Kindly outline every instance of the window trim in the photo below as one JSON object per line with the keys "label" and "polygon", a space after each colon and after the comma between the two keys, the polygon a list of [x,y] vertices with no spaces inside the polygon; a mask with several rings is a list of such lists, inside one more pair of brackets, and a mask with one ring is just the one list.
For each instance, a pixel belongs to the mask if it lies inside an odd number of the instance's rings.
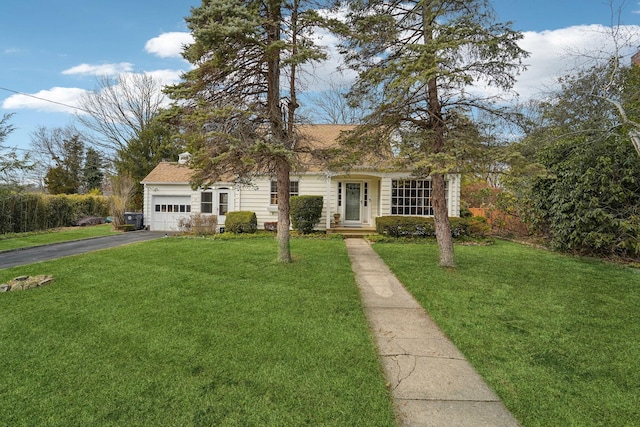
{"label": "window trim", "polygon": [[[277,181],[272,179],[270,182],[270,193],[269,206],[277,206]],[[300,194],[299,187],[300,180],[290,180],[290,197],[297,196]]]}
{"label": "window trim", "polygon": [[[432,200],[432,196],[433,190],[432,181],[429,177],[428,179],[391,179],[390,215],[395,216],[415,216],[432,217],[434,216]],[[448,204],[449,194],[449,182],[445,180],[445,203]]]}
{"label": "window trim", "polygon": [[[203,191],[205,192],[201,192],[200,199],[200,213],[207,214],[213,214],[213,192],[211,191]],[[209,200],[205,200],[205,195],[207,196]]]}

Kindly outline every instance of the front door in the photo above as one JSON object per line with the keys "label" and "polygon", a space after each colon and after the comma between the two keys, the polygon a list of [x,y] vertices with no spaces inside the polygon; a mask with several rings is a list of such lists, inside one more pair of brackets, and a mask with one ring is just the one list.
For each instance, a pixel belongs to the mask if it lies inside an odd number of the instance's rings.
{"label": "front door", "polygon": [[345,185],[345,223],[357,223],[361,222],[362,193],[361,195],[362,188],[361,183],[346,182]]}
{"label": "front door", "polygon": [[216,199],[217,207],[218,225],[225,225],[226,215],[229,210],[232,210],[232,206],[229,204],[232,202],[231,195],[231,190],[225,188],[217,190],[217,201]]}

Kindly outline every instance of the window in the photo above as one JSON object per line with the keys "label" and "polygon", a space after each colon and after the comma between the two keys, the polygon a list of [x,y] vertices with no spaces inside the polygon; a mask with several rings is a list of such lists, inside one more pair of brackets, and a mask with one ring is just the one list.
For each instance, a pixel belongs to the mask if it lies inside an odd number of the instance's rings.
{"label": "window", "polygon": [[228,205],[229,193],[224,192],[226,193],[219,193],[218,208],[218,215],[223,216],[224,214],[225,216],[228,211]]}
{"label": "window", "polygon": [[[391,215],[397,215],[433,216],[432,195],[432,186],[430,180],[392,180],[391,207]],[[448,186],[445,181],[445,192],[447,198],[448,196]]]}
{"label": "window", "polygon": [[[270,192],[270,205],[277,205],[277,181],[271,181]],[[290,181],[290,196],[299,196],[299,181]]]}
{"label": "window", "polygon": [[174,213],[180,212],[181,213],[190,213],[191,211],[191,206],[189,205],[164,205],[156,204],[154,207],[155,212]]}
{"label": "window", "polygon": [[201,193],[201,213],[213,213],[213,193],[209,192],[205,192]]}
{"label": "window", "polygon": [[367,207],[368,205],[368,184],[366,181],[364,184],[364,197],[363,204],[364,202],[364,207]]}

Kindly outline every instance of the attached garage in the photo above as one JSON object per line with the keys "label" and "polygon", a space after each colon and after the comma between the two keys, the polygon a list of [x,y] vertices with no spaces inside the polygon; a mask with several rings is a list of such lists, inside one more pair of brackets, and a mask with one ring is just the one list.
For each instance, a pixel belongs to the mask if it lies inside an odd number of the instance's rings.
{"label": "attached garage", "polygon": [[191,196],[164,196],[153,196],[151,202],[152,211],[150,228],[153,230],[177,231],[180,219],[189,217],[191,210]]}

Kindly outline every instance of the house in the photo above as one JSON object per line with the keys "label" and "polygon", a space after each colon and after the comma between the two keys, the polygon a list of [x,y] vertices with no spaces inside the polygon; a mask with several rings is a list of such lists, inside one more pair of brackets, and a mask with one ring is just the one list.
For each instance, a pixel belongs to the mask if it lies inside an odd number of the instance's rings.
{"label": "house", "polygon": [[[431,179],[416,179],[408,172],[388,172],[365,165],[345,171],[331,171],[320,162],[307,159],[301,162],[304,167],[302,171],[291,173],[291,195],[322,195],[324,199],[323,215],[316,229],[325,230],[338,227],[350,227],[374,229],[376,217],[392,215],[432,216],[431,193]],[[256,213],[259,229],[263,229],[265,223],[276,222],[278,214],[276,181],[274,176],[263,176],[253,180],[250,185],[240,185],[233,182],[219,182],[208,188],[192,189],[189,182],[194,170],[189,168],[189,155],[184,153],[178,162],[163,162],[157,165],[142,182],[144,186],[144,222],[151,230],[168,231],[178,230],[178,220],[194,213],[213,214],[218,215],[218,225],[224,225],[226,213],[230,211],[251,211]],[[342,131],[351,128],[343,125],[309,125],[304,127],[303,132],[313,144],[326,147],[332,145]],[[460,206],[460,175],[449,175],[447,179],[447,199],[450,216],[459,216]],[[339,221],[334,220],[334,214],[340,214]]]}

